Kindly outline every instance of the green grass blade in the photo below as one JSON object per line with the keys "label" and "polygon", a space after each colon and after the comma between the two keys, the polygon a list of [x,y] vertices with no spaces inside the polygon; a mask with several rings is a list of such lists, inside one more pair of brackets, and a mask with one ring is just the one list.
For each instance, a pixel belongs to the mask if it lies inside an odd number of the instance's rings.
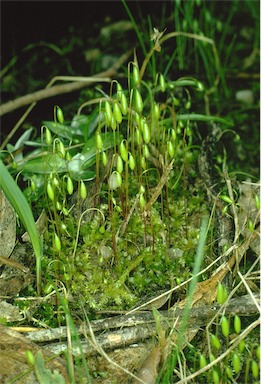
{"label": "green grass blade", "polygon": [[27,231],[30,237],[34,251],[36,259],[36,265],[37,287],[37,293],[40,294],[41,270],[41,266],[42,246],[31,209],[25,197],[20,189],[10,174],[1,160],[0,161],[0,188],[2,189],[10,203],[18,215],[23,224]]}

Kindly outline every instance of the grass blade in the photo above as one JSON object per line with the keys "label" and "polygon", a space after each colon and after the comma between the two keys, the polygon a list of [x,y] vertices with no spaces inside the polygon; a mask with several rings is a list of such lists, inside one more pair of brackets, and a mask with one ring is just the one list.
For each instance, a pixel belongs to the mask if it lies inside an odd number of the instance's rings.
{"label": "grass blade", "polygon": [[36,267],[37,289],[37,293],[40,294],[41,272],[41,267],[42,245],[35,223],[33,215],[29,205],[25,197],[20,189],[6,168],[1,159],[0,160],[0,188],[2,189],[10,203],[18,215],[22,222],[30,237],[34,251],[36,259]]}

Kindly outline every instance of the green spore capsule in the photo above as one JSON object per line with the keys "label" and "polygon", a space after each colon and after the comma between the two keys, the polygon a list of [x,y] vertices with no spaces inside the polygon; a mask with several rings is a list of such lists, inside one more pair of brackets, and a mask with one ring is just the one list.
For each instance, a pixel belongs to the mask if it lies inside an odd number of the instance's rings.
{"label": "green spore capsule", "polygon": [[133,105],[135,110],[139,113],[141,113],[143,109],[143,101],[140,93],[136,88],[134,91],[134,98]]}
{"label": "green spore capsule", "polygon": [[166,88],[166,83],[163,75],[161,74],[160,73],[159,80],[159,84],[161,92],[165,92]]}
{"label": "green spore capsule", "polygon": [[47,194],[50,200],[53,201],[54,201],[54,190],[50,182],[48,182],[47,185]]}
{"label": "green spore capsule", "polygon": [[207,364],[207,361],[204,355],[200,354],[199,359],[199,363],[200,369],[204,368]]}
{"label": "green spore capsule", "polygon": [[150,131],[148,124],[145,122],[144,121],[143,128],[143,138],[145,143],[147,144],[149,143],[151,138]]}
{"label": "green spore capsule", "polygon": [[97,132],[96,135],[96,146],[98,150],[101,150],[103,146],[103,144],[101,136],[99,132]]}
{"label": "green spore capsule", "polygon": [[80,181],[80,197],[84,200],[86,199],[87,195],[87,191],[85,183],[82,181]]}
{"label": "green spore capsule", "polygon": [[133,156],[130,152],[129,157],[129,166],[132,171],[135,169],[135,161]]}
{"label": "green spore capsule", "polygon": [[229,204],[233,204],[233,202],[230,198],[229,196],[225,195],[221,195],[219,196],[220,198],[221,199],[225,202]]}
{"label": "green spore capsule", "polygon": [[174,150],[174,146],[172,142],[170,141],[168,141],[167,144],[167,150],[170,157],[171,158],[175,157],[174,156],[175,151]]}
{"label": "green spore capsule", "polygon": [[211,336],[211,342],[212,346],[216,348],[218,351],[221,347],[221,345],[219,340],[217,336],[213,334]]}
{"label": "green spore capsule", "polygon": [[235,315],[234,320],[234,328],[236,333],[239,334],[241,331],[241,320],[239,316],[237,315]]}
{"label": "green spore capsule", "polygon": [[64,122],[64,117],[62,109],[58,106],[56,106],[56,111],[57,121],[61,124],[65,123]]}
{"label": "green spore capsule", "polygon": [[117,162],[116,167],[117,171],[121,174],[123,170],[123,163],[122,159],[118,154],[117,158]]}
{"label": "green spore capsule", "polygon": [[126,140],[122,140],[120,144],[120,150],[121,158],[126,162],[128,159],[128,152],[126,148],[125,143]]}
{"label": "green spore capsule", "polygon": [[219,384],[219,379],[220,379],[218,370],[214,367],[212,371],[212,375],[213,383],[215,384]]}
{"label": "green spore capsule", "polygon": [[241,364],[239,355],[236,353],[234,353],[232,357],[232,364],[236,374],[238,374],[241,370]]}
{"label": "green spore capsule", "polygon": [[222,334],[226,337],[230,336],[229,335],[229,330],[230,326],[229,325],[229,321],[226,316],[222,316],[221,321],[221,326]]}
{"label": "green spore capsule", "polygon": [[113,106],[113,115],[115,119],[116,122],[120,124],[122,121],[122,113],[120,108],[117,102],[115,102]]}
{"label": "green spore capsule", "polygon": [[46,127],[46,131],[45,140],[47,145],[51,145],[52,143],[52,135],[49,129]]}
{"label": "green spore capsule", "polygon": [[69,195],[72,195],[74,189],[73,187],[73,183],[71,178],[69,177],[67,177],[67,191]]}
{"label": "green spore capsule", "polygon": [[133,65],[133,86],[135,86],[139,84],[140,80],[139,72],[138,68],[134,63]]}
{"label": "green spore capsule", "polygon": [[60,239],[56,233],[54,235],[54,244],[55,248],[57,251],[58,252],[62,251],[61,250],[61,243]]}
{"label": "green spore capsule", "polygon": [[112,111],[110,103],[106,100],[105,103],[105,108],[106,122],[108,126],[111,126],[112,115]]}
{"label": "green spore capsule", "polygon": [[258,363],[254,360],[252,360],[251,363],[251,370],[254,378],[257,379],[259,375],[259,367]]}
{"label": "green spore capsule", "polygon": [[238,351],[241,353],[244,351],[245,347],[245,342],[243,338],[239,343],[238,347]]}
{"label": "green spore capsule", "polygon": [[102,152],[101,158],[102,156],[102,162],[105,167],[108,163],[108,158],[106,152]]}

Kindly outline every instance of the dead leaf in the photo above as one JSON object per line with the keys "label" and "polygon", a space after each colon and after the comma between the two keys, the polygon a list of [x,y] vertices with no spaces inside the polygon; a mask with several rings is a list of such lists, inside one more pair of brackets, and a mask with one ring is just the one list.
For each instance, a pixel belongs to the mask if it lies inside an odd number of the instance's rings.
{"label": "dead leaf", "polygon": [[[160,346],[156,346],[158,347],[154,347],[148,355],[137,375],[138,378],[147,384],[155,384],[158,374],[158,369],[161,358],[162,351]],[[142,383],[138,380],[134,379],[133,384],[138,384]]]}
{"label": "dead leaf", "polygon": [[15,244],[16,238],[16,217],[15,212],[2,190],[0,190],[0,255],[5,257],[9,257],[13,250]]}
{"label": "dead leaf", "polygon": [[[34,355],[42,349],[35,344],[29,341],[22,335],[0,324],[0,383],[7,383],[17,378],[15,383],[22,384],[37,384],[38,382],[33,371],[33,368],[29,366],[26,357],[26,351],[31,351]],[[60,372],[60,373],[64,378],[66,383],[70,383],[70,382],[66,368],[66,362],[59,357],[54,358],[47,362],[46,366],[53,371],[54,369]],[[50,358],[52,354],[46,351],[42,351],[45,359]]]}

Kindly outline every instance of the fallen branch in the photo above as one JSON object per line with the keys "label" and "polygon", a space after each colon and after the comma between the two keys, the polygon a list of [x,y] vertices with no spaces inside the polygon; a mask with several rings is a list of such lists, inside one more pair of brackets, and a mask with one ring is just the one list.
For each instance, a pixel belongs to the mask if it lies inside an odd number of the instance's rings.
{"label": "fallen branch", "polygon": [[[134,343],[140,342],[157,335],[157,331],[155,325],[155,320],[152,312],[144,312],[127,315],[123,315],[90,322],[92,332],[95,333],[96,340],[100,347],[106,350],[112,350],[117,348],[121,348]],[[51,329],[25,333],[26,338],[34,342],[41,343],[45,343],[44,348],[54,353],[58,354],[67,349],[67,345],[66,341],[58,342],[54,340],[66,340],[67,334],[66,327],[59,327],[61,328]],[[250,295],[246,295],[241,297],[230,299],[226,306],[226,315],[231,316],[237,315],[246,317],[260,314],[259,310]],[[210,319],[214,317],[220,309],[221,305],[215,304],[192,308],[191,309],[188,322],[188,331],[206,325]],[[161,324],[163,329],[169,329],[176,321],[176,329],[181,323],[184,310],[177,307],[176,309],[165,311],[159,311]],[[81,342],[84,353],[88,356],[97,354],[96,350],[93,346],[89,339],[90,331],[85,323],[76,329],[82,340]],[[79,346],[73,346],[73,354],[76,356],[80,354]],[[255,299],[260,302],[259,295],[255,294]]]}
{"label": "fallen branch", "polygon": [[53,82],[62,78],[60,77],[54,78],[51,82],[46,88],[32,93],[18,98],[5,103],[0,106],[0,116],[1,116],[14,110],[24,106],[44,99],[71,92],[78,90],[82,88],[86,87],[95,82],[101,81],[110,82],[112,77],[116,76],[117,72],[120,67],[129,57],[131,53],[131,49],[120,57],[112,67],[105,71],[99,73],[92,77],[85,77],[87,78],[79,77],[79,81],[73,81],[73,82],[60,85],[52,86]]}

